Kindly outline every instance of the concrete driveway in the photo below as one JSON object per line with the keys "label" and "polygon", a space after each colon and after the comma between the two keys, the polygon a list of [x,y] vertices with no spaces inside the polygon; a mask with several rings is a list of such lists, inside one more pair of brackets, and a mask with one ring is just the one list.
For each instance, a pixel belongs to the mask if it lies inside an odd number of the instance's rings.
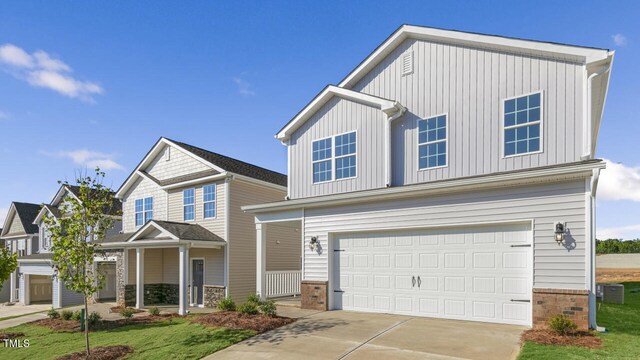
{"label": "concrete driveway", "polygon": [[296,309],[283,309],[279,313],[284,316],[303,316],[295,323],[255,337],[207,357],[206,359],[344,359],[352,360],[361,359],[434,359],[438,360],[469,359],[515,359],[519,351],[519,337],[526,327],[461,321],[341,311],[319,312],[312,312]]}

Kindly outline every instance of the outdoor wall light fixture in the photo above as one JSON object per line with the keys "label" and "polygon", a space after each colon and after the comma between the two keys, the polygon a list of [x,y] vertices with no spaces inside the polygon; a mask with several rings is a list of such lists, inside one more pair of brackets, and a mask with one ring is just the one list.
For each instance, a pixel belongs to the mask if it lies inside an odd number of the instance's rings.
{"label": "outdoor wall light fixture", "polygon": [[311,237],[309,244],[309,248],[313,251],[315,251],[318,245],[318,241],[317,237],[313,236],[314,237]]}
{"label": "outdoor wall light fixture", "polygon": [[566,229],[566,224],[563,222],[556,222],[554,225],[554,237],[556,242],[560,245],[564,242]]}

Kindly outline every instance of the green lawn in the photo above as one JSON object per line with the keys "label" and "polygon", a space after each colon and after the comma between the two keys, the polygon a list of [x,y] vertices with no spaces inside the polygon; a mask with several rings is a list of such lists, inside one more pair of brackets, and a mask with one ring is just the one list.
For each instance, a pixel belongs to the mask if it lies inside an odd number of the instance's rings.
{"label": "green lawn", "polygon": [[[255,335],[253,331],[235,330],[220,328],[216,329],[206,328],[198,324],[194,324],[183,318],[176,318],[171,321],[167,320],[147,325],[130,325],[107,331],[99,331],[90,333],[91,346],[112,345],[128,345],[134,348],[135,352],[126,359],[187,359],[200,358]],[[12,328],[2,330],[6,332],[23,332],[30,341],[30,348],[5,348],[0,343],[0,358],[4,360],[15,359],[52,359],[58,356],[84,350],[84,336],[80,333],[71,333],[53,332],[43,327],[25,324]]]}
{"label": "green lawn", "polygon": [[583,348],[540,345],[528,342],[524,346],[518,360],[537,359],[535,360],[554,359],[640,359],[640,292],[630,293],[634,289],[640,289],[640,282],[626,282],[625,287],[625,304],[621,305],[609,304],[599,304],[600,307],[597,312],[597,319],[598,325],[608,328],[608,333],[598,335],[603,339],[603,348],[595,350],[591,350]]}

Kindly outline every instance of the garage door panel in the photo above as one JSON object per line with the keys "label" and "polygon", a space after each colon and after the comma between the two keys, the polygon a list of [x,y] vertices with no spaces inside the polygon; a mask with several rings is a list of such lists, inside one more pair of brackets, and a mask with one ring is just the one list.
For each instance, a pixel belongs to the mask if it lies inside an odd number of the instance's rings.
{"label": "garage door panel", "polygon": [[527,226],[508,226],[456,229],[448,229],[372,234],[342,235],[336,238],[334,289],[341,291],[334,293],[334,307],[343,309],[391,313],[531,325],[531,304],[526,301],[531,299],[532,256],[530,247],[514,246],[531,244],[531,232]]}

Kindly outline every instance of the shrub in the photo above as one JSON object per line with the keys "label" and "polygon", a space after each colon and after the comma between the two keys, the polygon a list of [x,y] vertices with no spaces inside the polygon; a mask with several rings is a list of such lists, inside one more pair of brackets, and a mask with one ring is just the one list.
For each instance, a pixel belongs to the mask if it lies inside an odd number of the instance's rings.
{"label": "shrub", "polygon": [[160,315],[160,312],[159,308],[154,306],[154,307],[149,308],[149,310],[148,311],[150,315],[154,315],[155,316]]}
{"label": "shrub", "polygon": [[134,313],[133,309],[127,307],[123,309],[122,310],[120,314],[126,319],[130,319],[133,317]]}
{"label": "shrub", "polygon": [[248,303],[252,303],[257,305],[261,304],[261,300],[259,296],[256,294],[252,294],[248,296],[247,301]]}
{"label": "shrub", "polygon": [[238,305],[237,311],[242,314],[249,315],[256,315],[259,313],[257,304],[253,302],[247,302],[243,304],[239,306]]}
{"label": "shrub", "polygon": [[94,311],[93,313],[92,311],[88,317],[88,322],[90,326],[92,326],[96,324],[102,319],[100,314]]}
{"label": "shrub", "polygon": [[81,311],[79,310],[75,312],[73,312],[72,319],[78,321],[82,320],[81,319]]}
{"label": "shrub", "polygon": [[556,315],[550,319],[548,323],[551,330],[560,335],[567,335],[573,333],[577,328],[577,324],[565,315]]}
{"label": "shrub", "polygon": [[71,320],[73,318],[74,314],[74,312],[69,310],[63,310],[61,314],[62,319],[67,320]]}
{"label": "shrub", "polygon": [[277,315],[277,309],[275,304],[272,300],[268,300],[263,302],[259,305],[260,312],[268,316],[273,317]]}
{"label": "shrub", "polygon": [[219,310],[226,311],[235,311],[236,309],[236,304],[231,298],[227,297],[222,299],[218,302],[217,307]]}
{"label": "shrub", "polygon": [[51,319],[55,319],[60,317],[60,316],[59,312],[52,308],[47,312],[47,316]]}

